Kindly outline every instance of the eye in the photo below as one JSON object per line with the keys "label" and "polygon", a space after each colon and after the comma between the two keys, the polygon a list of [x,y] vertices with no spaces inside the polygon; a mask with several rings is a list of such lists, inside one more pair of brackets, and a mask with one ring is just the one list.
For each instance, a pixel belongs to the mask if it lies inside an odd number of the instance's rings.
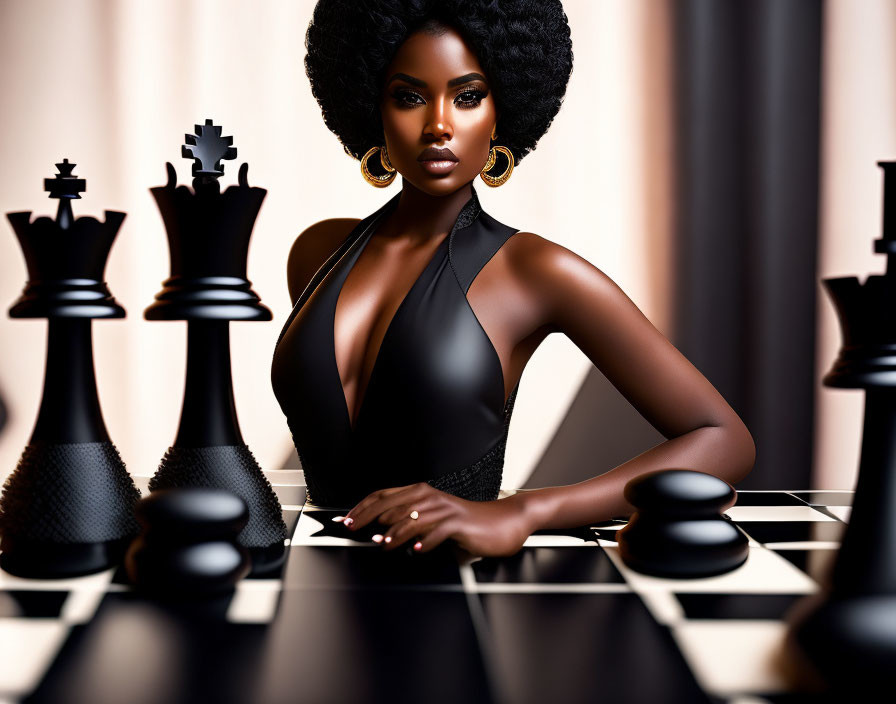
{"label": "eye", "polygon": [[[393,95],[398,105],[404,108],[409,108],[424,103],[423,99],[417,93],[404,89],[402,90],[397,90]],[[415,99],[419,99],[418,103]]]}
{"label": "eye", "polygon": [[487,92],[475,89],[470,90],[468,89],[458,94],[455,102],[460,107],[466,109],[473,108],[479,105],[484,97],[486,97]]}

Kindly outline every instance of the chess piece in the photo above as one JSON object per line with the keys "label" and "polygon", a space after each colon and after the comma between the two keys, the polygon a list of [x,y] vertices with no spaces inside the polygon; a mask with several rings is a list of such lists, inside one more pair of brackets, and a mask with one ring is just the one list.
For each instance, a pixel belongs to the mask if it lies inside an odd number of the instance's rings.
{"label": "chess piece", "polygon": [[865,389],[864,425],[859,470],[852,510],[838,553],[822,591],[797,603],[789,615],[792,641],[832,688],[853,691],[859,681],[868,685],[890,683],[896,656],[896,474],[896,309],[893,303],[896,298],[896,162],[877,162],[884,171],[884,213],[882,238],[875,241],[875,252],[888,255],[886,273],[868,276],[863,284],[855,277],[831,278],[823,282],[836,307],[844,341],[838,357],[823,381],[828,387]]}
{"label": "chess piece", "polygon": [[106,430],[98,399],[92,350],[91,321],[95,318],[122,318],[126,315],[103,281],[106,260],[126,213],[106,210],[104,223],[92,217],[73,218],[71,201],[86,189],[86,182],[72,174],[74,165],[66,159],[56,165],[59,173],[45,182],[45,189],[59,202],[56,220],[44,216],[31,221],[31,212],[15,212],[7,215],[23,250],[29,278],[21,296],[8,312],[12,318],[48,318],[47,358],[42,401],[34,430],[14,472],[7,478],[0,503],[0,565],[10,573],[28,577],[66,577],[102,570],[118,562],[138,527],[132,511],[140,495]]}
{"label": "chess piece", "polygon": [[150,491],[179,487],[210,487],[230,490],[244,500],[249,508],[249,521],[238,537],[241,544],[249,548],[256,571],[263,571],[283,561],[286,530],[279,501],[240,433],[234,401],[231,372],[229,329],[230,320],[265,321],[273,319],[246,277],[249,238],[267,190],[247,185],[247,163],[239,169],[238,184],[221,193],[218,178],[224,174],[221,160],[237,157],[230,137],[221,137],[221,128],[207,119],[205,125],[196,125],[196,135],[187,135],[182,155],[193,160],[193,189],[177,185],[174,167],[167,162],[168,184],[150,189],[164,219],[170,254],[170,276],[145,312],[146,320],[187,320],[187,362],[185,392],[179,428],[173,446],[169,448],[149,485]]}
{"label": "chess piece", "polygon": [[131,581],[139,590],[156,595],[175,597],[205,596],[232,589],[237,582],[249,573],[251,562],[248,550],[235,541],[249,519],[248,507],[244,501],[229,491],[205,488],[155,490],[137,504],[136,515],[143,531],[132,543],[125,556],[125,568]]}
{"label": "chess piece", "polygon": [[721,511],[735,496],[735,490],[724,480],[706,473],[682,469],[652,471],[629,481],[624,488],[624,496],[637,510],[626,525],[618,531],[619,553],[626,565],[637,571],[656,576],[680,579],[712,576],[733,570],[745,562],[748,555],[748,539],[732,522],[721,515]]}

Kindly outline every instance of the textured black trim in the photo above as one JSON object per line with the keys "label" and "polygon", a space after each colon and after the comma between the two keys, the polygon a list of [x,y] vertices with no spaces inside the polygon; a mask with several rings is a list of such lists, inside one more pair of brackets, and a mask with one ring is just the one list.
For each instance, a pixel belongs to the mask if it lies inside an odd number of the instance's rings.
{"label": "textured black trim", "polygon": [[112,442],[57,444],[36,443],[26,446],[17,466],[5,482],[0,500],[0,532],[5,536],[41,542],[66,544],[107,542],[136,535],[139,529],[132,510],[141,495]]}
{"label": "textured black trim", "polygon": [[247,547],[265,547],[278,543],[282,544],[287,536],[286,526],[282,516],[282,509],[270,483],[261,470],[250,449],[245,445],[191,448],[170,447],[163,458],[159,469],[149,482],[150,491],[168,488],[193,487],[211,487],[229,490],[247,502],[250,515],[249,521],[238,537],[238,542]]}

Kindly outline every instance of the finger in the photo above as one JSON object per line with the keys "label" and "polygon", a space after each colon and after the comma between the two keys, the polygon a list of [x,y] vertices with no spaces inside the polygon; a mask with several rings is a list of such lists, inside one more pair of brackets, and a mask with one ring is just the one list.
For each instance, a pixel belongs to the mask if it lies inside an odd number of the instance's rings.
{"label": "finger", "polygon": [[[375,491],[370,494],[348,512],[343,523],[350,528],[355,529],[364,525],[378,515],[377,506],[386,501],[391,497],[406,491],[410,489],[413,485],[398,487],[392,487]],[[374,514],[370,515],[373,509]]]}
{"label": "finger", "polygon": [[452,537],[455,532],[456,528],[452,521],[445,520],[433,527],[427,532],[419,537],[419,541],[422,547],[418,549],[415,548],[415,552],[427,552],[433,549],[446,540]]}
{"label": "finger", "polygon": [[428,492],[418,484],[383,490],[370,495],[371,501],[357,511],[353,508],[347,516],[345,524],[352,530],[356,530],[366,525],[386,511],[402,504],[419,501],[423,499]]}
{"label": "finger", "polygon": [[383,524],[390,525],[394,524],[405,518],[409,518],[411,513],[416,510],[418,514],[418,519],[431,512],[440,508],[442,503],[432,497],[427,497],[423,499],[409,502],[385,511],[379,516],[378,520]]}
{"label": "finger", "polygon": [[384,535],[383,545],[385,550],[391,550],[422,533],[427,531],[446,519],[452,514],[448,509],[435,509],[425,514],[421,514],[421,518],[415,520],[408,517],[391,526]]}

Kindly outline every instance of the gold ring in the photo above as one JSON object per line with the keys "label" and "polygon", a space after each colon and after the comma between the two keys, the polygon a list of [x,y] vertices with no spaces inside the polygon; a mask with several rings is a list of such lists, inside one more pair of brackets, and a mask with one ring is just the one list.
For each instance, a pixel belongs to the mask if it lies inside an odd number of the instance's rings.
{"label": "gold ring", "polygon": [[419,514],[417,510],[412,510],[410,514],[410,518],[414,520],[418,520]]}

